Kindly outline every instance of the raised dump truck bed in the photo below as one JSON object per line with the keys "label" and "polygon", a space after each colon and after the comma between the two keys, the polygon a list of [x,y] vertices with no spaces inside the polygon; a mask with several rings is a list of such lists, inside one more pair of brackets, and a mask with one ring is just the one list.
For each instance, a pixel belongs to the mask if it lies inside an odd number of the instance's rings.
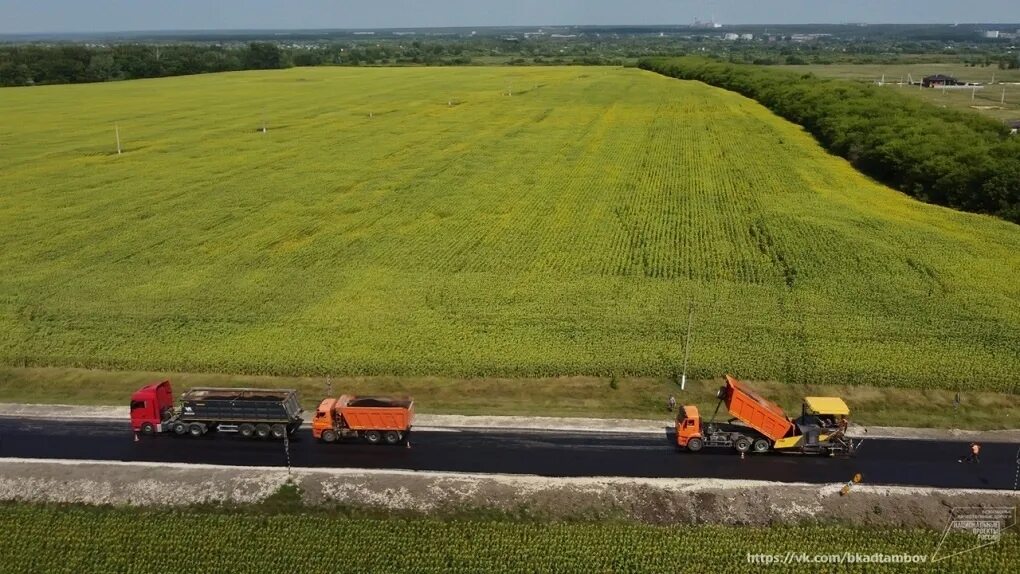
{"label": "raised dump truck bed", "polygon": [[793,428],[793,424],[780,406],[760,396],[747,386],[731,376],[726,375],[726,385],[720,389],[718,397],[723,401],[732,416],[771,440],[775,441],[787,436]]}

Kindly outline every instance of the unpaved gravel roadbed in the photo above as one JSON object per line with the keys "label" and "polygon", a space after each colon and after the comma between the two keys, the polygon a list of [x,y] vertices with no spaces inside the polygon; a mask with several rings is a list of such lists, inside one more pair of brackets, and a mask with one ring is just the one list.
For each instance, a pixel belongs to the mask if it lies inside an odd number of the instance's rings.
{"label": "unpaved gravel roadbed", "polygon": [[[559,417],[485,416],[448,415],[421,413],[415,415],[415,427],[421,430],[448,428],[551,430],[566,431],[659,434],[673,426],[673,421],[666,419],[658,420],[577,418]],[[861,438],[896,438],[926,440],[976,440],[986,442],[1020,442],[1020,429],[991,431],[974,431],[954,429],[934,429],[851,425],[849,435]],[[128,420],[129,414],[127,407],[59,405],[0,403],[0,416],[29,418],[60,419]],[[312,413],[305,413],[307,419]]]}
{"label": "unpaved gravel roadbed", "polygon": [[952,490],[858,485],[846,497],[839,494],[842,484],[818,485],[774,483],[759,481],[704,479],[567,478],[349,469],[294,469],[290,475],[278,467],[236,467],[197,465],[0,459],[0,500],[142,506],[185,506],[199,503],[248,504],[262,502],[290,480],[299,487],[306,505],[441,516],[481,510],[552,519],[601,518],[624,518],[652,524],[696,524],[705,523],[758,525],[827,521],[864,525],[902,525],[944,528],[952,506],[1016,506],[1020,499],[1017,492]]}

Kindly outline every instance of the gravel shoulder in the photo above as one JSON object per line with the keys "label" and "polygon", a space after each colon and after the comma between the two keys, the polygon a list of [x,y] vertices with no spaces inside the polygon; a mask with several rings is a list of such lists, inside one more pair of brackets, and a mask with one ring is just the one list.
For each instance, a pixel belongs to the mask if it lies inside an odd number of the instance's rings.
{"label": "gravel shoulder", "polygon": [[952,506],[1016,506],[1020,499],[1017,492],[956,490],[858,485],[846,496],[839,494],[843,485],[780,484],[761,481],[706,479],[565,478],[402,471],[373,471],[357,469],[294,469],[291,474],[278,467],[237,467],[198,465],[0,459],[0,501],[136,506],[186,506],[196,504],[257,504],[269,497],[290,480],[300,488],[303,504],[314,507],[359,509],[400,515],[461,516],[466,513],[493,512],[544,519],[623,519],[652,524],[718,524],[767,525],[777,523],[834,522],[857,525],[881,525],[944,528]]}
{"label": "gravel shoulder", "polygon": [[[420,429],[435,428],[478,428],[578,431],[583,432],[597,432],[661,434],[664,429],[672,428],[673,422],[666,418],[658,420],[510,416],[476,416],[418,413],[415,417],[415,426]],[[986,442],[1020,442],[1020,429],[986,431],[868,426],[851,425],[850,435],[862,438],[890,438],[924,440],[976,440]],[[128,407],[0,403],[0,416],[32,418],[66,419],[127,420],[129,415]],[[312,414],[305,412],[307,420]]]}

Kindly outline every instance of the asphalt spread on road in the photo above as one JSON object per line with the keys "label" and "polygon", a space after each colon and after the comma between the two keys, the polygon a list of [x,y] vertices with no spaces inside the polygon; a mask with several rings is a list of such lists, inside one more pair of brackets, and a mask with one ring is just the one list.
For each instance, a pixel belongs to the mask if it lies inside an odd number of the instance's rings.
{"label": "asphalt spread on road", "polygon": [[[731,449],[708,449],[696,454],[678,450],[671,432],[664,428],[662,435],[555,431],[462,429],[438,431],[416,430],[411,434],[410,447],[371,445],[356,441],[326,444],[313,439],[308,429],[300,429],[289,442],[289,463],[295,467],[335,467],[476,473],[524,474],[561,477],[607,476],[742,479],[788,482],[829,483],[848,481],[859,472],[866,484],[1013,490],[1017,468],[1018,444],[983,443],[980,464],[957,462],[969,452],[969,442],[882,439],[865,439],[858,453],[850,458],[779,454],[748,454],[744,459]],[[283,441],[244,439],[232,433],[212,433],[200,438],[164,434],[136,440],[128,425],[109,421],[56,421],[0,417],[0,457],[170,463],[194,463],[242,466],[286,466],[287,460]]]}

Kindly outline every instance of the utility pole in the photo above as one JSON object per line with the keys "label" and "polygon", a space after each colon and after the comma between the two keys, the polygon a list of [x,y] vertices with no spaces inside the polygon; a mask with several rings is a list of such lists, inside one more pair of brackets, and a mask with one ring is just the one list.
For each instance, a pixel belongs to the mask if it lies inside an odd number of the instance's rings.
{"label": "utility pole", "polygon": [[685,390],[686,378],[686,373],[690,351],[690,342],[694,309],[692,304],[689,307],[689,313],[687,331],[685,339],[685,348],[681,382],[681,390]]}
{"label": "utility pole", "polygon": [[1016,467],[1014,483],[1014,491],[1017,491],[1020,486],[1020,448],[1018,448],[1016,456]]}
{"label": "utility pole", "polygon": [[291,476],[292,472],[292,468],[290,455],[289,448],[289,429],[285,429],[283,440],[284,452],[286,461],[288,480]]}
{"label": "utility pole", "polygon": [[121,141],[120,142],[119,131],[119,127],[116,123],[115,126],[115,135],[116,139],[117,153],[118,155],[122,154]]}
{"label": "utility pole", "polygon": [[1002,90],[1000,101],[1000,105],[1004,105],[1005,101],[1005,90],[1006,92],[1005,85]]}

